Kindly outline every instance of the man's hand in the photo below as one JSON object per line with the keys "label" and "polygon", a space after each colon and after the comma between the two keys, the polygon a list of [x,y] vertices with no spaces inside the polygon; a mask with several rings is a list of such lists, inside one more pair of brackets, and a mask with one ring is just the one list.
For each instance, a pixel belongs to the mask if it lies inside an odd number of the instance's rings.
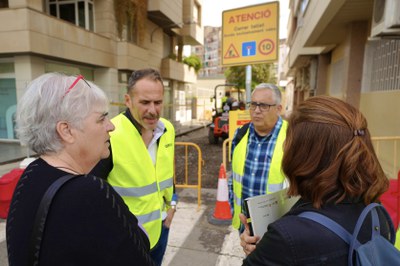
{"label": "man's hand", "polygon": [[170,228],[170,226],[172,222],[172,220],[176,211],[176,209],[170,208],[167,212],[167,216],[165,220],[164,221],[164,226],[168,228]]}
{"label": "man's hand", "polygon": [[260,237],[258,236],[251,236],[250,233],[249,225],[247,222],[247,217],[243,214],[241,213],[239,216],[240,219],[242,224],[245,226],[245,230],[243,232],[240,236],[241,241],[241,245],[243,248],[245,254],[248,255],[253,251],[254,251],[256,247],[256,243],[259,241]]}

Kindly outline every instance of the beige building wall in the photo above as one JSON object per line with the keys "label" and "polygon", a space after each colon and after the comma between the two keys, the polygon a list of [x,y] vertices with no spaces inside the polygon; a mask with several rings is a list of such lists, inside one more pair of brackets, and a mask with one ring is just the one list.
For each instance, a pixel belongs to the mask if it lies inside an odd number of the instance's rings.
{"label": "beige building wall", "polygon": [[[146,16],[144,37],[142,41],[126,41],[124,35],[119,37],[114,9],[114,2],[110,0],[97,0],[93,2],[94,8],[94,30],[89,30],[53,16],[46,13],[44,0],[8,0],[9,7],[0,9],[0,72],[0,78],[15,79],[15,92],[17,100],[23,94],[28,83],[33,79],[47,72],[57,71],[72,75],[83,74],[85,78],[94,82],[106,92],[110,99],[110,115],[114,116],[124,109],[123,96],[126,92],[126,85],[130,74],[133,70],[148,67],[159,69],[163,77],[168,95],[165,105],[170,109],[165,112],[173,123],[177,124],[181,122],[174,109],[174,103],[183,97],[192,99],[192,84],[196,83],[197,77],[194,70],[181,62],[171,59],[171,54],[176,53],[175,45],[184,45],[185,40],[199,44],[203,42],[202,35],[196,31],[203,30],[199,21],[193,28],[189,23],[187,33],[181,31],[173,32],[174,27],[184,27],[183,14],[187,18],[192,15],[201,18],[201,14],[196,14],[187,7],[183,10],[182,0],[167,1],[155,0],[149,0]],[[191,112],[192,104],[185,100],[185,106],[180,108],[187,113]],[[201,1],[196,1],[196,10],[201,10]],[[194,8],[195,0],[185,0],[192,3],[189,8]],[[2,128],[2,114],[0,114],[0,135]],[[172,22],[167,25],[163,23],[166,19]],[[191,34],[187,37],[181,34]]]}
{"label": "beige building wall", "polygon": [[373,136],[400,136],[400,112],[399,108],[400,104],[400,90],[396,91],[382,92],[371,92],[363,93],[361,98],[360,105],[360,109],[367,118],[370,126],[370,131]]}
{"label": "beige building wall", "polygon": [[[288,43],[290,47],[288,75],[294,77],[293,84],[294,107],[309,97],[322,94],[330,95],[345,100],[361,110],[367,119],[369,129],[373,137],[400,137],[400,113],[399,109],[400,97],[400,28],[376,30],[376,26],[373,18],[374,12],[374,0],[328,0],[320,1],[292,0],[289,5],[291,10]],[[400,168],[400,141],[380,141],[374,143],[382,165],[389,178],[395,178]],[[400,21],[400,13],[395,11],[400,9],[400,1],[387,0],[391,8],[385,8],[383,13],[385,22],[389,17]],[[317,62],[317,67],[313,69],[313,62]]]}
{"label": "beige building wall", "polygon": [[[387,90],[379,90],[370,93],[371,87],[367,91],[362,87],[368,86],[365,76],[371,75],[364,70],[374,63],[371,59],[373,51],[366,52],[366,48],[371,40],[371,25],[373,10],[373,1],[347,0],[306,1],[302,0],[292,0],[290,5],[291,9],[291,22],[293,26],[289,28],[288,43],[290,47],[289,60],[290,74],[295,77],[294,83],[295,95],[295,105],[309,97],[320,94],[326,94],[343,99],[361,109],[367,117],[371,131],[374,135],[383,136],[400,136],[400,131],[395,121],[400,121],[400,113],[395,103],[400,102],[399,92],[400,85],[395,85],[395,87]],[[391,119],[392,123],[379,124],[381,112],[371,112],[368,106],[375,106],[381,104],[384,108],[385,118]],[[310,70],[311,61],[316,59],[318,64],[316,76],[316,80],[310,80],[311,75]],[[394,60],[388,64],[393,64],[393,68],[400,68],[399,63]],[[392,101],[386,101],[386,98],[392,98]],[[373,98],[371,103],[371,95],[377,96]],[[400,35],[400,31],[394,34]],[[315,82],[315,87],[311,86]]]}
{"label": "beige building wall", "polygon": [[[395,136],[400,136],[400,113],[399,109],[400,97],[400,90],[396,91],[384,92],[371,92],[363,93],[360,102],[360,109],[367,118],[370,132],[372,136],[376,137]],[[384,170],[388,177],[397,178],[397,172],[400,171],[400,141],[399,139],[395,145],[393,141],[380,141],[379,144],[375,141],[375,149],[378,154]]]}

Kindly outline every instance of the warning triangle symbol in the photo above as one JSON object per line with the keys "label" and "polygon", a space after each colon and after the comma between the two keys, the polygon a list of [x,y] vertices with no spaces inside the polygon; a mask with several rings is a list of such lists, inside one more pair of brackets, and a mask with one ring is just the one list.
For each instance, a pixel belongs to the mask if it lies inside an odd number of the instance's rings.
{"label": "warning triangle symbol", "polygon": [[236,58],[239,57],[239,54],[236,49],[234,45],[232,44],[231,44],[228,49],[224,56],[225,60],[226,59]]}

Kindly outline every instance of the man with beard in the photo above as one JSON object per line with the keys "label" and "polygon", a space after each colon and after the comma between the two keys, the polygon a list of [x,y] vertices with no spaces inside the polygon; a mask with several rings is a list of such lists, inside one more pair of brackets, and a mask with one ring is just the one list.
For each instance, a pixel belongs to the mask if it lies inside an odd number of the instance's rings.
{"label": "man with beard", "polygon": [[132,213],[134,213],[148,234],[150,241],[150,254],[157,265],[161,265],[168,241],[169,228],[176,209],[176,196],[174,192],[173,175],[175,131],[173,125],[168,121],[160,116],[163,105],[164,86],[159,72],[153,69],[142,69],[133,72],[129,80],[127,93],[125,97],[126,110],[112,119],[115,129],[110,139],[111,145],[111,154],[109,158],[100,162],[93,171],[95,175],[105,178],[122,197]]}
{"label": "man with beard", "polygon": [[232,143],[232,170],[230,194],[230,201],[233,214],[232,225],[241,232],[245,229],[239,218],[239,214],[242,213],[249,217],[244,208],[244,199],[254,196],[271,193],[282,189],[284,185],[285,177],[282,173],[281,168],[281,164],[283,153],[283,145],[286,135],[287,122],[281,118],[280,113],[282,109],[281,100],[281,93],[278,87],[272,84],[265,83],[261,83],[252,91],[251,100],[248,104],[250,110],[251,122],[236,130]]}

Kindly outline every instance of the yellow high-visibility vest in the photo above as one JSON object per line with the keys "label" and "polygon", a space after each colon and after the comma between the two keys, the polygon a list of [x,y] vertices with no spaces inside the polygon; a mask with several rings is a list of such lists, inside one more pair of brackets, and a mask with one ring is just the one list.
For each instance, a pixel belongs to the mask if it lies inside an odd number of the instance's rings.
{"label": "yellow high-visibility vest", "polygon": [[153,162],[140,134],[133,124],[123,113],[112,119],[112,122],[115,126],[115,130],[110,133],[110,138],[112,150],[113,168],[109,175],[107,180],[122,197],[132,213],[138,218],[140,224],[142,224],[148,234],[151,248],[156,245],[160,237],[162,225],[161,212],[166,210],[165,203],[169,204],[172,199],[173,191],[173,178],[174,150],[175,132],[172,124],[168,121],[164,119],[159,119],[164,123],[166,130],[159,140],[157,151],[156,166],[154,166]]}
{"label": "yellow high-visibility vest", "polygon": [[[242,180],[244,172],[249,131],[249,128],[246,133],[237,145],[234,150],[232,158],[232,171],[234,211],[232,221],[232,225],[235,229],[239,229],[240,223],[239,215],[242,211]],[[266,189],[266,194],[268,194],[283,189],[285,177],[281,169],[281,165],[283,154],[283,144],[286,137],[287,122],[283,120],[281,128],[278,135],[271,161]]]}

